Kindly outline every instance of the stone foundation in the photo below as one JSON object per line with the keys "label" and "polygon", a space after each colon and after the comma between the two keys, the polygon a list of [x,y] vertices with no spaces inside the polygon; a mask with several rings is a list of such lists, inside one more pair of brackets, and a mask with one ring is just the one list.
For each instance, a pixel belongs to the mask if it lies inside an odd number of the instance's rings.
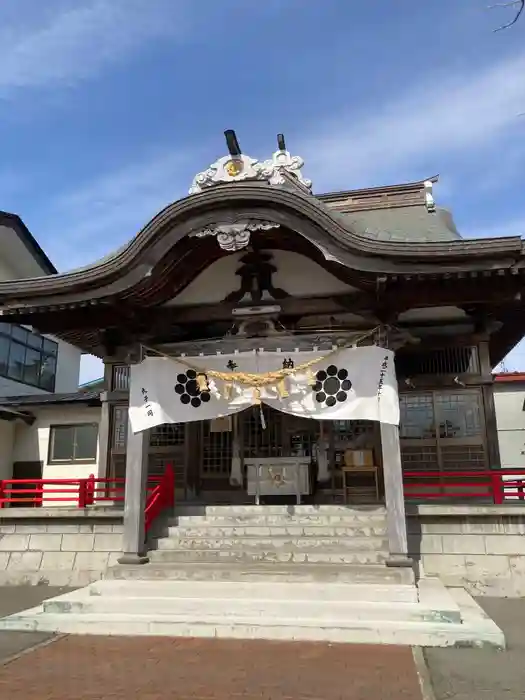
{"label": "stone foundation", "polygon": [[525,507],[508,504],[504,506],[443,506],[433,505],[407,506],[409,549],[411,555],[417,561],[421,574],[438,575],[446,586],[464,587],[472,594],[478,596],[515,597],[525,596]]}
{"label": "stone foundation", "polygon": [[123,518],[121,512],[85,510],[53,507],[40,509],[6,509],[0,512],[0,585],[31,585],[82,586],[101,578],[109,567],[116,564],[122,549]]}
{"label": "stone foundation", "polygon": [[[525,597],[525,506],[507,504],[503,506],[447,506],[433,505],[407,506],[407,516],[410,554],[415,559],[421,574],[438,575],[447,586],[464,587],[472,594],[502,597]],[[6,509],[0,512],[0,585],[30,585],[81,586],[102,578],[109,567],[114,566],[121,551],[123,511],[58,508],[45,509]]]}

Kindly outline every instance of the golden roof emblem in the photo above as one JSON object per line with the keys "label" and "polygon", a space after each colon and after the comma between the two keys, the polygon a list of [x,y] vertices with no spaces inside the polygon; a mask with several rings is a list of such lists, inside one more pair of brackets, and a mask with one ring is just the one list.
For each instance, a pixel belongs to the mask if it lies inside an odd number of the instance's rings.
{"label": "golden roof emblem", "polygon": [[244,166],[244,162],[240,159],[230,159],[225,165],[225,170],[230,177],[235,177],[242,173]]}

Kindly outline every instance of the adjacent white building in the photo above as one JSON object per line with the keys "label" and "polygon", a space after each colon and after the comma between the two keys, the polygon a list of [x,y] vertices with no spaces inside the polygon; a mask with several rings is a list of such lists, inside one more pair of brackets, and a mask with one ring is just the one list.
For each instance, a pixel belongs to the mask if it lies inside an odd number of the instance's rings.
{"label": "adjacent white building", "polygon": [[496,375],[494,386],[494,399],[495,403],[501,466],[505,468],[525,467],[525,372],[509,372]]}
{"label": "adjacent white building", "polygon": [[[96,472],[99,410],[98,392],[78,391],[81,354],[79,349],[50,335],[41,334],[30,328],[1,322],[0,318],[0,479],[20,478],[74,478]],[[57,270],[19,217],[10,213],[0,212],[0,280],[31,278],[57,274]]]}

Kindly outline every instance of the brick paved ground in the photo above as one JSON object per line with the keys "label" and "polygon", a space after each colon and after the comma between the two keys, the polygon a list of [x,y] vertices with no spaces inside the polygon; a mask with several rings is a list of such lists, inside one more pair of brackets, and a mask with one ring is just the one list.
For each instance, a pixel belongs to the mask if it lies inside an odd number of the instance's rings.
{"label": "brick paved ground", "polygon": [[198,700],[422,700],[411,650],[407,648],[336,645],[305,643],[247,642],[228,640],[197,640],[160,638],[84,637],[65,637],[0,667],[0,698],[14,700]]}

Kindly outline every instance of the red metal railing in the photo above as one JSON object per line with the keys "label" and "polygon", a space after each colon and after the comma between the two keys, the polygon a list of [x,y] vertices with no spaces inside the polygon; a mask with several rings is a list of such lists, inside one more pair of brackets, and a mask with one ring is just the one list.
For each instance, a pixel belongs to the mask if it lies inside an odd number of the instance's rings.
{"label": "red metal railing", "polygon": [[[91,505],[123,501],[124,496],[125,483],[123,479],[100,479],[91,474],[87,479],[18,479],[4,480],[0,481],[0,508],[10,505],[25,505],[35,507],[39,507],[45,504],[51,504],[60,503],[84,508]],[[148,488],[153,488],[155,484],[148,484]]]}
{"label": "red metal railing", "polygon": [[[91,475],[85,479],[48,479],[0,480],[0,509],[12,505],[35,507],[55,503],[81,508],[97,505],[123,502],[125,493],[125,479],[101,479]],[[173,466],[168,464],[162,476],[148,479],[145,513],[145,526],[147,531],[153,522],[164,509],[174,505],[175,476]]]}
{"label": "red metal railing", "polygon": [[440,472],[436,471],[403,471],[405,499],[422,501],[429,500],[438,500],[471,501],[472,499],[489,500],[496,504],[502,504],[507,501],[525,500],[525,467],[521,468],[485,470]]}
{"label": "red metal railing", "polygon": [[157,485],[148,493],[146,502],[145,513],[145,532],[147,533],[155,519],[160,515],[163,510],[174,505],[175,491],[175,478],[173,466],[168,464],[162,477]]}

